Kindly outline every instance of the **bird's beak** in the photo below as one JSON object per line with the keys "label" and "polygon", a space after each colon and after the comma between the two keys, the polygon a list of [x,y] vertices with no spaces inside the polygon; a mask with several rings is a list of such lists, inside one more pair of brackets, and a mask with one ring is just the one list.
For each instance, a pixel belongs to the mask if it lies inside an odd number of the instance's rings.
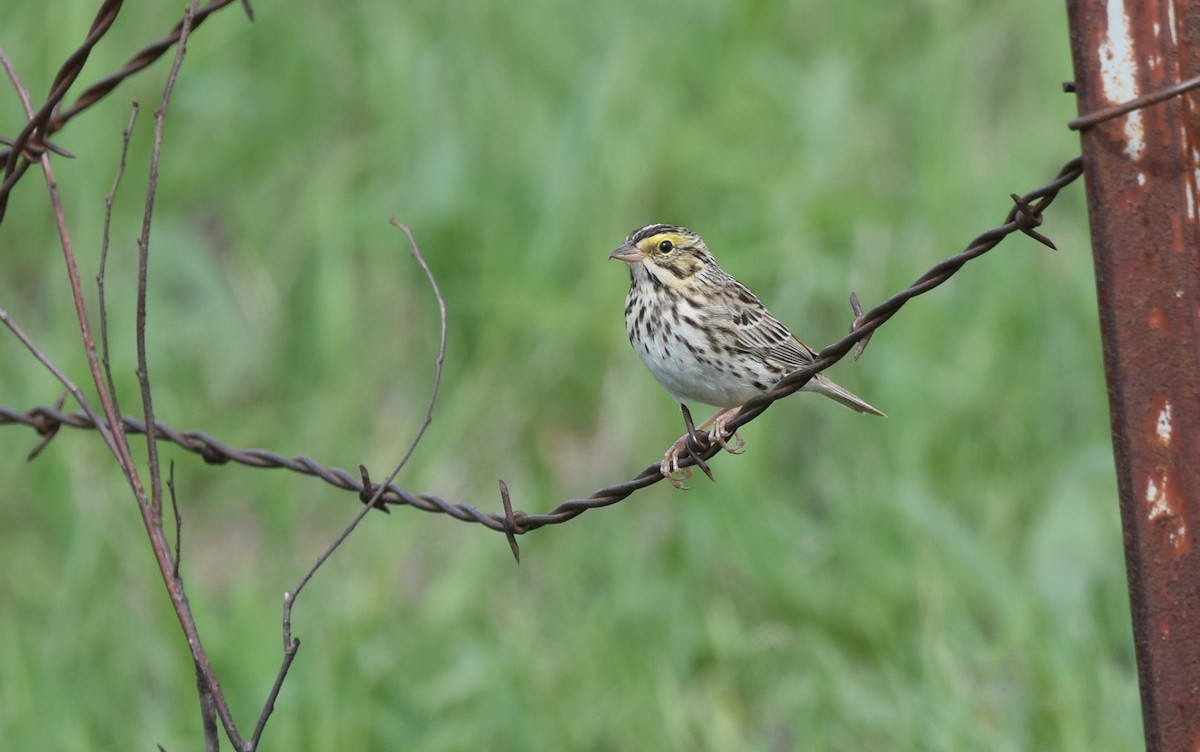
{"label": "bird's beak", "polygon": [[625,244],[612,252],[609,257],[611,259],[617,259],[629,263],[635,263],[641,261],[642,257],[640,250],[634,246],[629,244]]}

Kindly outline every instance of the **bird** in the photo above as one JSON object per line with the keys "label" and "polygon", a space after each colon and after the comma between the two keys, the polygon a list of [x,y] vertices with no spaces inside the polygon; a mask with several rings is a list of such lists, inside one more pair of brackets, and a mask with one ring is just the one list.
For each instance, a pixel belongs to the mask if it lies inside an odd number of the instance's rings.
{"label": "bird", "polygon": [[[745,401],[771,390],[785,375],[812,363],[817,355],[767,309],[752,291],[722,269],[700,235],[686,227],[657,223],[634,229],[609,257],[627,264],[631,281],[625,303],[624,318],[629,341],[646,367],[681,407],[687,431],[664,455],[659,472],[679,489],[691,471],[679,465],[681,454],[690,454],[711,478],[711,473],[693,450],[700,441],[686,403],[697,402],[721,409],[699,428],[711,427],[707,438],[729,452],[739,453],[745,444],[736,431],[730,437],[727,427]],[[884,413],[819,372],[803,386],[860,413],[884,417]]]}

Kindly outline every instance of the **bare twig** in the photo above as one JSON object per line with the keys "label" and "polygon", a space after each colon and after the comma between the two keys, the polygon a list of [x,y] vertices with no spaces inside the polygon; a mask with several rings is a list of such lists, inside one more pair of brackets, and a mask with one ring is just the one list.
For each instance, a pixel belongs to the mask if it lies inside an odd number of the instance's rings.
{"label": "bare twig", "polygon": [[319,557],[293,590],[285,596],[285,646],[290,640],[290,612],[299,593],[323,563],[348,537],[371,509],[381,500],[382,496],[411,456],[432,420],[432,415],[440,385],[446,346],[447,323],[445,303],[435,278],[420,252],[417,243],[408,227],[392,219],[391,223],[403,231],[409,239],[411,252],[425,273],[436,298],[439,311],[440,327],[439,347],[435,360],[435,374],[423,421],[402,457],[380,486],[372,486],[366,467],[359,466],[363,482],[362,487],[369,496],[363,508],[323,554]]}
{"label": "bare twig", "polygon": [[[33,118],[32,104],[27,90],[22,84],[15,68],[1,45],[0,48],[0,62],[16,91],[28,118]],[[23,146],[19,139],[13,141],[13,147],[7,161],[12,161],[14,156]]]}
{"label": "bare twig", "polygon": [[[300,640],[297,638],[284,645],[284,657],[271,690],[261,712],[246,749],[251,750],[257,749],[264,729],[267,722],[274,710],[276,701],[300,646]],[[290,602],[289,594],[285,593],[284,601],[286,610],[290,612],[289,606]]]}
{"label": "bare twig", "polygon": [[180,582],[180,570],[182,539],[182,519],[178,504],[174,480],[175,466],[173,459],[169,463],[169,470],[167,486],[172,505],[172,509],[175,525],[175,537],[174,558],[173,579]]}
{"label": "bare twig", "polygon": [[[66,265],[73,298],[89,365],[105,416],[109,425],[115,424],[117,414],[102,381],[94,342],[82,294],[80,280],[61,200],[48,155],[43,152],[40,159],[50,197],[54,217]],[[97,425],[102,437],[116,457],[122,470],[127,476],[133,472],[131,458],[122,437],[116,437],[103,425]],[[0,60],[21,100],[27,116],[33,118],[32,106],[27,91],[4,51],[0,48]],[[95,420],[95,415],[85,400],[80,406]],[[77,399],[82,399],[82,394],[76,388],[73,392]]]}
{"label": "bare twig", "polygon": [[[60,380],[81,400],[81,405],[97,425],[128,481],[136,499],[161,573],[198,668],[209,687],[218,712],[234,745],[242,749],[245,743],[237,734],[233,721],[202,647],[198,631],[176,571],[161,523],[161,514],[154,514],[154,505],[148,499],[132,459],[122,423],[117,420],[112,394],[103,376],[83,297],[73,246],[66,224],[65,215],[48,155],[43,152],[40,158],[49,193],[89,367],[107,420],[101,422],[76,388],[62,374]],[[195,4],[193,0],[186,10],[175,65],[163,99],[169,99],[170,89],[181,59]],[[11,66],[6,63],[5,68],[26,105],[26,113],[32,123],[35,119],[28,105],[28,95]],[[38,358],[57,375],[61,374],[46,358]],[[157,473],[156,452],[152,452],[152,472]],[[161,490],[156,486],[156,497],[160,498]]]}
{"label": "bare twig", "polygon": [[122,144],[119,161],[111,188],[105,198],[105,209],[98,272],[96,278],[97,287],[101,345],[101,362],[115,410],[120,415],[119,399],[112,374],[108,337],[107,305],[105,289],[105,279],[110,238],[111,217],[116,194],[125,170],[127,156],[133,128],[139,112],[139,105],[135,102],[132,106],[129,121],[122,135]]}
{"label": "bare twig", "polygon": [[409,241],[411,254],[423,270],[434,294],[438,308],[440,329],[439,344],[435,360],[435,373],[423,420],[403,455],[381,485],[374,486],[365,467],[360,466],[364,506],[306,572],[293,590],[284,593],[282,626],[283,632],[284,656],[276,681],[260,716],[252,742],[257,743],[258,735],[274,707],[275,700],[300,644],[291,631],[292,611],[299,594],[323,564],[354,531],[366,516],[380,501],[381,497],[410,458],[430,425],[442,378],[442,370],[446,351],[447,323],[446,305],[435,277],[422,255],[410,229],[392,217],[391,224],[404,232]]}
{"label": "bare twig", "polygon": [[219,727],[216,721],[216,704],[212,689],[209,685],[199,663],[195,663],[196,684],[200,702],[201,719],[206,752],[219,752],[220,744]]}
{"label": "bare twig", "polygon": [[[11,317],[6,310],[0,308],[0,323],[4,324],[30,352],[38,362],[42,364],[62,384],[81,406],[86,416],[103,436],[109,436],[108,428],[101,425],[95,426],[99,419],[94,410],[80,389],[33,341]],[[56,425],[38,430],[44,437],[48,436],[52,437],[57,430]],[[43,449],[48,440],[40,445],[31,453],[30,460]]]}
{"label": "bare twig", "polygon": [[446,305],[435,277],[421,253],[410,228],[393,218],[388,221],[403,232],[409,240],[411,254],[424,272],[434,294],[439,311],[439,345],[435,361],[435,370],[433,384],[422,423],[395,469],[388,477],[384,485],[389,484],[408,461],[432,420],[432,415],[441,381],[446,348],[447,330],[447,316]]}
{"label": "bare twig", "polygon": [[[148,442],[148,464],[151,476],[151,494],[149,499],[132,465],[127,475],[135,492],[145,528],[179,622],[185,634],[200,681],[207,687],[199,694],[204,713],[213,712],[219,717],[227,735],[235,748],[246,749],[247,742],[241,737],[203,646],[198,629],[162,525],[161,502],[161,474],[157,451],[151,446],[157,442]],[[137,372],[144,410],[148,421],[153,423],[153,406],[145,350],[146,296],[149,233],[157,187],[158,171],[165,117],[183,59],[197,6],[196,0],[191,0],[185,9],[175,56],[155,116],[155,132],[143,219],[142,233],[139,237],[138,294],[136,325],[137,349]],[[119,443],[127,448],[127,439],[117,423]]]}
{"label": "bare twig", "polygon": [[[158,184],[165,118],[186,50],[186,42],[189,35],[197,4],[192,0],[186,8],[177,49],[169,72],[161,99],[154,115],[155,125],[141,230],[137,243],[139,253],[138,258],[136,325],[137,373],[146,423],[154,424],[154,413],[145,342],[147,286],[149,251],[149,239]],[[151,478],[151,512],[158,529],[162,527],[162,503],[160,466],[155,442],[149,441],[147,445],[149,470]]]}

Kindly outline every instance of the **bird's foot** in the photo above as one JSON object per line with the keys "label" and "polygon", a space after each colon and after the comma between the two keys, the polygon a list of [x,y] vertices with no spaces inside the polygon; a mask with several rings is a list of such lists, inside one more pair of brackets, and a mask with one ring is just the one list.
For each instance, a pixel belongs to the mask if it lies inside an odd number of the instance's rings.
{"label": "bird's foot", "polygon": [[686,456],[688,452],[688,445],[689,435],[684,435],[674,443],[664,456],[660,464],[660,472],[677,490],[688,490],[691,488],[683,483],[691,476],[692,472],[689,467],[680,467],[679,463],[681,455]]}
{"label": "bird's foot", "polygon": [[[730,454],[741,454],[744,450],[745,441],[736,430],[731,432],[726,428],[727,424],[736,418],[739,412],[739,408],[731,408],[717,413],[711,420],[711,427],[708,438]],[[730,444],[728,439],[734,439],[734,444]]]}
{"label": "bird's foot", "polygon": [[697,431],[686,407],[681,405],[687,429],[687,433],[678,439],[666,453],[660,465],[660,472],[676,489],[688,491],[689,487],[684,485],[684,481],[692,475],[691,468],[680,466],[681,458],[686,456],[705,473],[710,480],[716,481],[702,454],[710,446],[710,437],[706,436],[703,431]]}

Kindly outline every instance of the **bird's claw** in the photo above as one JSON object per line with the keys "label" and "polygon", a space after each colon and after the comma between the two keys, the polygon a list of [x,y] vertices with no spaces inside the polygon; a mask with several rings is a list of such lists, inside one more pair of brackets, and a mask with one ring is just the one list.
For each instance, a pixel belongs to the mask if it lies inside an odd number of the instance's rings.
{"label": "bird's claw", "polygon": [[735,431],[728,437],[735,440],[735,444],[731,445],[726,438],[716,433],[711,434],[711,437],[716,444],[726,451],[732,454],[740,454],[744,452],[745,440],[738,432]]}
{"label": "bird's claw", "polygon": [[684,485],[683,481],[690,477],[693,471],[688,467],[681,467],[680,462],[682,456],[690,457],[694,464],[700,468],[710,480],[715,481],[713,474],[701,453],[707,448],[710,438],[702,432],[692,432],[696,429],[689,426],[690,431],[679,438],[666,453],[660,465],[660,472],[675,488],[689,491],[690,487]]}
{"label": "bird's claw", "polygon": [[707,435],[702,429],[698,430],[693,426],[690,415],[684,406],[684,416],[688,432],[676,440],[664,456],[660,464],[659,473],[677,489],[688,490],[688,486],[684,485],[684,481],[692,475],[691,467],[680,466],[681,457],[688,457],[712,480],[716,480],[702,455],[711,443],[732,454],[739,454],[744,451],[745,441],[736,430],[730,431],[727,427],[740,412],[736,408],[720,411],[711,421],[712,426]]}
{"label": "bird's claw", "polygon": [[[741,454],[744,450],[745,440],[736,430],[729,432],[726,427],[738,414],[737,409],[727,413],[719,413],[714,419],[709,434],[710,440],[731,454]],[[729,444],[728,439],[734,439],[734,445]]]}
{"label": "bird's claw", "polygon": [[691,490],[684,483],[692,474],[691,469],[680,467],[678,453],[682,445],[677,441],[665,455],[660,465],[660,474],[678,490]]}

